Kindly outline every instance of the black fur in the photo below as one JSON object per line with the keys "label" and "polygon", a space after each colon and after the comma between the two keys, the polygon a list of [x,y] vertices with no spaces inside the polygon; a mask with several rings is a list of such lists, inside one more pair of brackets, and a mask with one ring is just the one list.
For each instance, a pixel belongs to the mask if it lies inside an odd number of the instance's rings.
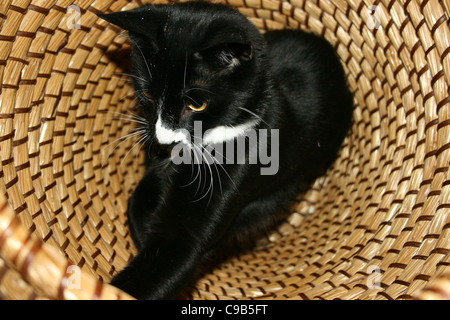
{"label": "black fur", "polygon": [[[129,265],[112,280],[112,284],[138,298],[149,299],[161,299],[174,298],[194,276],[202,259],[229,238],[266,228],[275,219],[278,210],[296,195],[298,185],[308,184],[324,172],[334,160],[351,122],[352,97],[347,87],[344,72],[331,45],[320,37],[299,31],[273,31],[263,35],[241,14],[225,6],[196,2],[169,5],[144,6],[131,11],[98,15],[102,18],[127,30],[134,44],[132,58],[134,87],[147,123],[146,128],[152,142],[148,144],[149,164],[147,171],[129,200],[128,217],[131,232],[140,252]],[[261,175],[262,164],[175,164],[168,158],[173,146],[161,146],[155,138],[155,125],[159,112],[162,120],[171,129],[183,128],[193,135],[194,121],[201,121],[203,132],[221,125],[235,126],[257,119],[256,129],[273,129],[279,129],[279,169],[274,175]],[[190,111],[189,104],[199,107],[207,101],[207,108],[201,112]]]}

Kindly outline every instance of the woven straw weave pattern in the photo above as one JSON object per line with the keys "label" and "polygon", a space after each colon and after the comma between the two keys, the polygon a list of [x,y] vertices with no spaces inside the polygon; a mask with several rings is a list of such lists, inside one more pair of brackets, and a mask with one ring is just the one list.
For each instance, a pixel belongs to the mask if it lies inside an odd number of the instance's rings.
{"label": "woven straw weave pattern", "polygon": [[[252,251],[227,260],[199,279],[188,298],[201,299],[369,299],[450,298],[450,4],[448,0],[351,1],[333,0],[227,0],[228,4],[238,9],[252,20],[259,29],[299,28],[317,33],[327,38],[335,47],[347,72],[349,84],[355,97],[354,122],[336,163],[305,195],[300,195],[287,220]],[[133,129],[133,123],[118,114],[133,111],[135,100],[126,72],[130,47],[122,31],[96,17],[95,13],[130,9],[148,1],[129,0],[2,0],[0,10],[0,297],[7,299],[124,299],[130,297],[105,283],[130,260],[136,252],[126,225],[126,202],[143,172],[144,156],[132,139],[123,142],[122,138]],[[73,285],[73,266],[80,280]]]}

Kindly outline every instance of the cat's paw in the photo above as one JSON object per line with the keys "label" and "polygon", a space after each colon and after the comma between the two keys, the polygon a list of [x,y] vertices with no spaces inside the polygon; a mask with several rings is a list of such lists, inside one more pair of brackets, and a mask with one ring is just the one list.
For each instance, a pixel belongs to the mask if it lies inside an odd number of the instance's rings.
{"label": "cat's paw", "polygon": [[120,289],[135,298],[139,300],[161,300],[170,299],[172,295],[170,290],[164,290],[165,286],[163,285],[154,285],[157,283],[156,279],[152,279],[152,277],[147,273],[145,275],[129,266],[128,266],[118,274],[111,280],[110,284]]}

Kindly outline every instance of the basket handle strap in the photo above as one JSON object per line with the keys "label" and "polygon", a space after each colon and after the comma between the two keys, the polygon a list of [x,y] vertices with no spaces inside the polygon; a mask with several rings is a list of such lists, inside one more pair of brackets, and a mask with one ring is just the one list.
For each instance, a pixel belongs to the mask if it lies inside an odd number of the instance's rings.
{"label": "basket handle strap", "polygon": [[89,274],[72,263],[61,254],[59,250],[45,243],[33,235],[23,226],[6,199],[4,194],[0,192],[0,259],[4,260],[8,267],[18,272],[24,280],[33,287],[37,293],[45,293],[44,296],[53,299],[102,299],[111,300],[132,299],[132,297],[118,289],[105,283]]}

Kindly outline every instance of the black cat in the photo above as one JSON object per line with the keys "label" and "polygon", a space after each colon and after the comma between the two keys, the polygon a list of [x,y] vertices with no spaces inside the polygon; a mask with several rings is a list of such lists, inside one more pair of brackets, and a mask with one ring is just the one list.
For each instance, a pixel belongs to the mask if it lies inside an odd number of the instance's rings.
{"label": "black cat", "polygon": [[150,142],[146,145],[149,155],[147,172],[129,200],[128,221],[139,252],[126,268],[113,278],[112,284],[140,299],[173,299],[195,275],[201,261],[225,240],[238,235],[249,236],[274,222],[278,210],[296,195],[298,186],[312,183],[333,162],[351,123],[352,101],[343,70],[331,45],[323,39],[311,34],[293,30],[275,31],[261,35],[252,23],[238,12],[226,6],[199,2],[189,2],[170,5],[148,5],[129,11],[98,15],[104,19],[128,31],[134,47],[132,55],[132,77],[145,124],[143,129]]}

